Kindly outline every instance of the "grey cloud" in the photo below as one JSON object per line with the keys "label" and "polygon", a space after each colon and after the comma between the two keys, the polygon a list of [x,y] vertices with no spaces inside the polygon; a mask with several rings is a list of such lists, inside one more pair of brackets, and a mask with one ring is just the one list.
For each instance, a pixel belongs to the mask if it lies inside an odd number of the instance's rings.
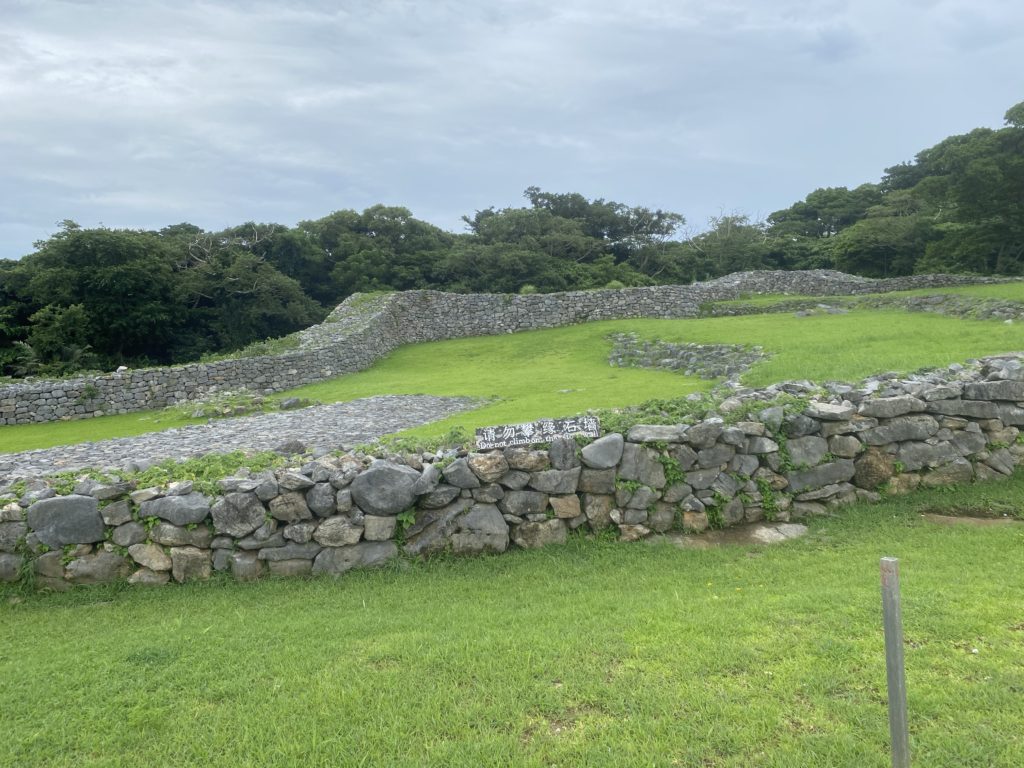
{"label": "grey cloud", "polygon": [[[1002,0],[889,3],[883,0],[806,2],[640,0],[627,6],[607,0],[488,2],[152,2],[113,2],[16,3],[0,33],[0,93],[6,109],[0,128],[0,257],[20,256],[65,217],[90,225],[157,227],[185,219],[213,229],[255,218],[286,223],[380,202],[405,205],[424,218],[459,231],[460,216],[488,206],[521,205],[521,189],[531,184],[681,211],[695,224],[725,209],[764,214],[785,206],[817,186],[861,183],[951,132],[997,122],[1015,100],[1014,84],[991,77],[1001,55],[1005,72],[1015,72],[1016,58],[996,31],[1024,29],[1024,11]],[[967,125],[949,121],[951,98],[971,106]]]}

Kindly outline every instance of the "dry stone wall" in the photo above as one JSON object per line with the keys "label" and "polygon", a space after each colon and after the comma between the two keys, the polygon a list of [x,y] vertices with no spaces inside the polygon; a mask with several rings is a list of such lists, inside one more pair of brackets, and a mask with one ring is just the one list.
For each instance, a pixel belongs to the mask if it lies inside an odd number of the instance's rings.
{"label": "dry stone wall", "polygon": [[636,540],[675,528],[695,532],[765,519],[782,521],[816,515],[856,500],[875,501],[881,494],[1008,476],[1024,455],[1018,439],[1024,420],[1024,364],[1019,356],[1001,356],[901,378],[887,374],[780,404],[779,393],[812,394],[807,385],[789,383],[735,395],[717,406],[717,412],[691,424],[636,425],[624,433],[607,434],[581,448],[572,440],[441,458],[435,455],[395,457],[327,456],[290,468],[223,478],[215,495],[199,494],[190,482],[141,489],[125,478],[102,482],[83,476],[70,494],[58,495],[45,479],[0,498],[0,581],[30,580],[49,589],[123,580],[144,586],[206,579],[221,570],[242,581],[268,576],[341,575],[354,568],[379,566],[401,556],[421,557],[443,552],[472,556],[564,542],[572,531],[609,532],[624,540]]}
{"label": "dry stone wall", "polygon": [[285,354],[135,370],[56,381],[34,381],[0,387],[0,425],[72,419],[158,408],[241,387],[266,393],[277,392],[367,368],[402,344],[554,327],[589,321],[626,318],[674,318],[698,316],[702,303],[739,298],[749,293],[788,293],[808,295],[850,295],[994,281],[990,278],[947,275],[931,275],[875,280],[824,270],[798,272],[770,271],[738,273],[704,283],[531,295],[480,294],[468,295],[418,290],[377,296],[353,296],[334,310],[325,322],[299,333],[299,349]]}

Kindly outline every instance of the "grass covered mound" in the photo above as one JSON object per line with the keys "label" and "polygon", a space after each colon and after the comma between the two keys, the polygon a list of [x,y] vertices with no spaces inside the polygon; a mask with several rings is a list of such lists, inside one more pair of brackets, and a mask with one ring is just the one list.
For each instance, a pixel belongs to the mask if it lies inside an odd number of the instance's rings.
{"label": "grass covered mound", "polygon": [[1024,476],[1003,483],[918,494],[878,505],[847,507],[839,517],[813,519],[809,536],[780,546],[691,550],[665,543],[625,545],[580,537],[561,547],[467,560],[441,559],[346,575],[341,581],[210,582],[154,591],[100,587],[48,595],[0,589],[0,711],[5,712],[0,766],[129,766],[546,765],[885,766],[889,764],[878,559],[889,554],[901,559],[911,744],[915,764],[934,766],[1015,766],[1024,764],[1024,628],[1022,618],[1024,523],[985,527],[934,524],[921,513],[1018,510],[1024,493]]}

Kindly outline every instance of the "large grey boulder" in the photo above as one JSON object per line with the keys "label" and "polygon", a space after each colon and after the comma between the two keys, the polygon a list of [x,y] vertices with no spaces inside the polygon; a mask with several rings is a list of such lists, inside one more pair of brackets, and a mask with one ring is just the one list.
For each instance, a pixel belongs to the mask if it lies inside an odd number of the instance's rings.
{"label": "large grey boulder", "polygon": [[592,469],[601,470],[614,468],[621,459],[624,443],[623,435],[617,433],[613,433],[604,436],[585,446],[581,450],[582,461],[585,466]]}
{"label": "large grey boulder", "polygon": [[24,522],[8,522],[0,523],[0,552],[5,552],[12,553],[17,551],[19,543],[27,536],[28,530],[28,525]]}
{"label": "large grey boulder", "polygon": [[614,496],[602,494],[583,494],[582,501],[582,508],[592,530],[599,531],[611,525],[611,512],[614,508]]}
{"label": "large grey boulder", "polygon": [[143,567],[155,572],[170,571],[172,567],[172,563],[171,559],[164,551],[162,547],[152,543],[144,544],[141,543],[133,545],[128,548],[129,554],[136,563]]}
{"label": "large grey boulder", "polygon": [[323,546],[337,547],[354,544],[360,540],[364,530],[362,526],[354,525],[349,518],[342,516],[325,519],[313,534],[313,538]]}
{"label": "large grey boulder", "polygon": [[183,495],[174,495],[143,502],[140,506],[139,514],[141,518],[157,517],[177,526],[183,526],[199,523],[207,517],[210,511],[210,500],[202,494],[197,492],[191,492]]}
{"label": "large grey boulder", "polygon": [[[711,447],[702,449],[698,453],[697,462],[699,467],[703,469],[721,466],[729,463],[736,453],[734,446],[719,443]],[[664,478],[663,469],[662,467],[662,478]]]}
{"label": "large grey boulder", "polygon": [[446,482],[461,489],[467,489],[478,488],[481,484],[480,480],[473,472],[468,463],[468,458],[464,457],[455,460],[443,469],[442,473]]}
{"label": "large grey boulder", "polygon": [[368,469],[359,474],[351,484],[352,500],[364,513],[379,516],[396,515],[412,506],[416,499],[416,486],[421,474],[410,467],[376,459]]}
{"label": "large grey boulder", "polygon": [[1000,400],[1017,402],[1024,401],[1024,381],[1010,380],[1001,380],[965,384],[963,395],[966,399],[975,400]]}
{"label": "large grey boulder", "polygon": [[306,492],[305,500],[308,507],[317,517],[328,517],[336,513],[336,496],[337,492],[329,482],[321,482],[316,484]]}
{"label": "large grey boulder", "polygon": [[960,430],[953,434],[952,441],[958,452],[965,456],[979,452],[985,449],[987,442],[986,436],[980,431],[976,432]]}
{"label": "large grey boulder", "polygon": [[837,404],[821,402],[810,402],[804,412],[804,414],[812,419],[826,421],[841,421],[846,420],[852,417],[856,410],[852,404]]}
{"label": "large grey boulder", "polygon": [[237,538],[241,538],[253,532],[265,522],[267,512],[259,498],[254,492],[236,492],[227,494],[213,505],[210,513],[213,520],[215,533],[224,534]]}
{"label": "large grey boulder", "polygon": [[460,495],[460,489],[454,486],[448,485],[439,485],[424,495],[420,498],[418,504],[421,508],[428,509],[436,509],[444,507],[449,504]]}
{"label": "large grey boulder", "polygon": [[405,532],[404,552],[410,556],[429,555],[443,551],[452,533],[456,530],[458,517],[473,505],[472,499],[459,498],[450,505],[437,509],[417,510],[415,522]]}
{"label": "large grey boulder", "polygon": [[928,403],[927,409],[928,413],[936,413],[941,415],[960,416],[982,419],[1000,418],[1001,404],[993,402],[953,399],[948,400],[939,400]]}
{"label": "large grey boulder", "polygon": [[790,492],[796,493],[850,480],[855,475],[855,466],[853,461],[848,459],[841,459],[833,462],[824,464],[808,469],[791,472],[787,474]]}
{"label": "large grey boulder", "polygon": [[143,524],[134,521],[130,521],[114,528],[111,537],[112,542],[116,545],[124,547],[128,547],[145,541],[147,537],[147,533]]}
{"label": "large grey boulder", "polygon": [[131,568],[129,561],[124,557],[113,552],[101,551],[73,559],[66,567],[66,579],[75,584],[100,584],[113,583],[126,578]]}
{"label": "large grey boulder", "polygon": [[806,436],[788,441],[787,450],[793,465],[798,466],[816,466],[828,451],[828,443],[824,438],[816,436]]}
{"label": "large grey boulder", "polygon": [[901,444],[896,458],[904,465],[906,470],[912,471],[927,467],[937,467],[960,458],[960,454],[951,442],[941,441],[934,444],[919,442],[906,442]]}
{"label": "large grey boulder", "polygon": [[282,534],[285,539],[296,543],[303,544],[307,543],[312,539],[314,534],[318,527],[318,523],[313,521],[303,521],[288,525],[283,529]]}
{"label": "large grey boulder", "polygon": [[508,526],[498,508],[492,504],[476,504],[464,515],[458,519],[456,531],[452,536],[452,549],[455,554],[478,554],[486,552],[501,553],[507,549],[509,541]]}
{"label": "large grey boulder", "polygon": [[27,522],[39,541],[52,549],[56,549],[68,544],[92,543],[104,540],[105,531],[97,500],[91,497],[78,495],[69,495],[37,501],[27,509]]}
{"label": "large grey boulder", "polygon": [[123,499],[112,503],[100,509],[100,513],[104,523],[109,526],[117,526],[128,522],[132,520],[131,506],[128,499]]}
{"label": "large grey boulder", "polygon": [[439,484],[441,477],[441,472],[435,464],[426,464],[423,469],[419,477],[414,485],[414,493],[419,496],[431,493]]}
{"label": "large grey boulder", "polygon": [[922,477],[921,487],[935,487],[970,483],[974,478],[974,468],[970,462],[962,458],[957,458],[947,464],[941,465]]}
{"label": "large grey boulder", "polygon": [[210,546],[213,535],[206,526],[200,526],[192,529],[176,526],[166,522],[156,523],[149,533],[149,537],[152,542],[166,546],[189,546],[204,549]]}
{"label": "large grey boulder", "polygon": [[300,491],[288,491],[272,499],[269,503],[269,513],[273,518],[286,523],[291,523],[311,519],[313,515],[306,502],[304,494]]}
{"label": "large grey boulder", "polygon": [[567,494],[576,492],[581,471],[581,466],[568,470],[546,470],[532,474],[529,486],[534,489],[543,493],[554,494]]}
{"label": "large grey boulder", "polygon": [[595,469],[583,468],[579,480],[578,488],[579,492],[610,494],[615,492],[615,472],[614,468],[606,469]]}
{"label": "large grey boulder", "polygon": [[303,491],[312,487],[314,483],[310,478],[300,473],[292,471],[287,471],[280,474],[277,479],[278,484],[280,489],[286,491]]}
{"label": "large grey boulder", "polygon": [[724,424],[720,421],[708,420],[692,426],[685,432],[684,439],[688,444],[697,449],[708,448],[714,445],[724,430]]}
{"label": "large grey boulder", "polygon": [[925,411],[926,403],[916,397],[909,395],[901,395],[892,397],[872,399],[863,401],[858,408],[858,413],[863,416],[882,418],[891,418],[914,412]]}
{"label": "large grey boulder", "polygon": [[398,550],[396,544],[392,541],[364,542],[354,545],[335,548],[327,548],[318,554],[312,565],[312,573],[339,576],[349,570],[359,567],[375,567],[380,566],[398,556]]}
{"label": "large grey boulder", "polygon": [[572,469],[580,464],[577,454],[577,445],[574,439],[569,437],[561,437],[550,440],[548,449],[549,459],[553,469],[564,470]]}
{"label": "large grey boulder", "polygon": [[665,483],[664,467],[659,460],[659,453],[655,450],[642,445],[627,442],[624,446],[618,470],[619,478],[625,480],[635,480],[654,488],[664,487]]}
{"label": "large grey boulder", "polygon": [[895,473],[895,466],[893,457],[879,448],[869,448],[858,457],[855,462],[855,473],[853,479],[853,484],[860,488],[873,491],[891,479]]}
{"label": "large grey boulder", "polygon": [[[490,453],[472,454],[467,459],[467,464],[475,476],[483,483],[493,483],[501,478],[509,469],[508,463],[503,454],[499,451]],[[476,486],[460,486],[476,488]]]}
{"label": "large grey boulder", "polygon": [[518,517],[524,517],[531,514],[543,514],[548,506],[548,494],[537,491],[522,490],[520,491],[509,491],[498,503],[499,511]]}
{"label": "large grey boulder", "polygon": [[510,469],[531,472],[542,471],[551,467],[550,459],[547,452],[531,450],[524,447],[519,446],[506,448],[504,454]]}
{"label": "large grey boulder", "polygon": [[911,441],[922,441],[935,434],[939,428],[938,422],[931,416],[924,414],[917,414],[893,418],[880,426],[864,431],[861,435],[861,439],[868,445],[879,446],[894,442]]}

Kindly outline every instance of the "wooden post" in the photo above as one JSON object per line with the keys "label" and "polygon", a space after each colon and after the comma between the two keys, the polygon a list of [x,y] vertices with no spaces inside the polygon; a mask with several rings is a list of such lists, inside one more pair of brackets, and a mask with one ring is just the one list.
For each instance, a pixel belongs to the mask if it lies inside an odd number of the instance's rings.
{"label": "wooden post", "polygon": [[900,600],[899,569],[898,559],[891,557],[883,557],[880,562],[887,677],[889,719],[893,768],[910,768],[910,759],[902,626]]}

